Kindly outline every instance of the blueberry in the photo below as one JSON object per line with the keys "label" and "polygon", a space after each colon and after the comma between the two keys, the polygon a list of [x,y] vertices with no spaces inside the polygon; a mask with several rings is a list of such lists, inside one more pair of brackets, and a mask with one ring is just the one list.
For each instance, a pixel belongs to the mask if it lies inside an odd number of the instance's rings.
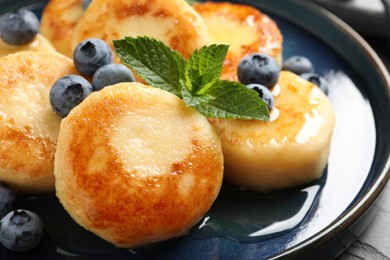
{"label": "blueberry", "polygon": [[306,73],[299,75],[306,80],[311,82],[316,85],[327,95],[328,95],[329,89],[329,85],[326,79],[323,77],[315,73]]}
{"label": "blueberry", "polygon": [[255,90],[259,95],[259,96],[267,105],[267,107],[269,111],[273,108],[274,104],[274,99],[273,95],[269,89],[262,85],[258,84],[250,84],[245,86],[247,87],[247,88]]}
{"label": "blueberry", "polygon": [[13,45],[19,45],[27,43],[32,41],[35,37],[39,30],[39,21],[36,15],[32,12],[23,8],[18,10],[14,11],[3,14],[0,18],[0,35],[3,41],[8,44]]}
{"label": "blueberry", "polygon": [[11,212],[1,219],[0,224],[0,243],[5,247],[9,249],[14,251],[21,252],[26,251],[32,249],[38,245],[43,238],[44,226],[39,216],[32,212],[27,210],[18,209]]}
{"label": "blueberry", "polygon": [[94,38],[90,38],[83,41],[77,45],[73,53],[74,63],[79,72],[86,76],[92,77],[95,72],[102,66],[111,63],[113,59],[113,54],[111,49],[108,44],[104,41],[100,39]]}
{"label": "blueberry", "polygon": [[84,12],[88,7],[92,1],[93,0],[83,0],[82,3],[82,7]]}
{"label": "blueberry", "polygon": [[122,82],[135,82],[136,80],[133,74],[129,68],[124,65],[111,63],[103,66],[98,69],[93,76],[92,83],[92,84],[95,89],[96,90],[100,90],[106,86],[107,86]]}
{"label": "blueberry", "polygon": [[270,89],[277,83],[280,73],[280,69],[278,64],[275,59],[267,55],[256,53],[249,55],[245,56],[240,62],[238,66],[238,77],[240,82],[246,85],[248,84],[255,83],[260,84]]}
{"label": "blueberry", "polygon": [[0,219],[4,217],[6,214],[12,210],[13,205],[16,196],[14,192],[6,183],[2,182],[0,182]]}
{"label": "blueberry", "polygon": [[305,73],[313,73],[314,71],[314,67],[311,61],[307,58],[303,56],[299,56],[297,55],[298,56],[293,56],[284,61],[282,68],[284,70],[290,71],[298,75]]}
{"label": "blueberry", "polygon": [[56,113],[62,117],[66,117],[72,109],[84,100],[87,96],[93,92],[93,88],[91,84],[84,78],[78,75],[68,75],[57,80],[53,85],[50,91],[50,95],[49,95],[52,108]]}

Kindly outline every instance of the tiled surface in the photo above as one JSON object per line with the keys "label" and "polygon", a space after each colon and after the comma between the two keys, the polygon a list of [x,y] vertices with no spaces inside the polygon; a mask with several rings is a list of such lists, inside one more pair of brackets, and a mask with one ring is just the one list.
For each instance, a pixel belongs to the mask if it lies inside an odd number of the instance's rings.
{"label": "tiled surface", "polygon": [[358,260],[363,259],[382,260],[386,260],[390,259],[390,186],[388,185],[384,191],[379,206],[379,210],[377,214],[369,225],[366,229],[358,238],[352,245],[349,249],[340,256],[338,260]]}

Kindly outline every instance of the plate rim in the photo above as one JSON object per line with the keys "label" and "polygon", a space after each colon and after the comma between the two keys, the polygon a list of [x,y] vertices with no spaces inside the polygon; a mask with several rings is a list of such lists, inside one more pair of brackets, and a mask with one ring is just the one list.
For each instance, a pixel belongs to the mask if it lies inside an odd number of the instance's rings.
{"label": "plate rim", "polygon": [[[383,167],[377,177],[358,201],[354,202],[347,211],[343,213],[335,220],[315,234],[293,246],[277,254],[270,257],[270,259],[275,259],[285,257],[297,257],[305,255],[309,252],[313,253],[323,248],[327,245],[331,243],[335,236],[342,234],[349,229],[352,225],[360,220],[378,201],[390,178],[390,152],[388,147],[386,161],[383,162]],[[285,0],[286,4],[292,4],[304,9],[308,10],[313,14],[317,15],[330,24],[338,29],[342,33],[350,38],[354,45],[360,47],[361,51],[365,53],[366,57],[371,59],[371,63],[376,67],[384,85],[387,85],[387,93],[390,93],[390,75],[384,64],[377,54],[367,42],[352,28],[339,18],[321,6],[310,1],[289,0]],[[267,7],[267,1],[269,4],[273,0],[264,0],[257,2],[254,0],[228,0],[228,1],[240,3],[246,3],[253,6],[255,2],[258,6],[262,6],[261,11],[273,13],[291,22],[291,18],[281,11],[278,11],[271,7]],[[294,22],[313,34],[319,36],[309,25],[295,21]],[[47,0],[35,0],[30,6],[47,3]],[[378,152],[378,137],[376,138],[374,160]],[[377,125],[378,118],[375,117],[375,125]],[[349,243],[345,249],[352,244],[354,240]],[[29,1],[20,1],[21,4]],[[319,38],[324,41],[324,36]],[[284,1],[274,1],[279,3]],[[325,41],[330,46],[329,42]],[[372,109],[373,114],[375,109]]]}
{"label": "plate rim", "polygon": [[[383,163],[383,167],[374,182],[368,187],[366,192],[355,202],[351,204],[350,209],[344,212],[335,220],[330,223],[318,232],[295,245],[285,250],[270,257],[270,259],[276,259],[284,257],[307,257],[307,253],[316,254],[325,247],[330,245],[335,237],[344,233],[354,224],[360,222],[365,215],[372,218],[374,216],[369,216],[368,211],[375,206],[378,201],[390,178],[390,149],[387,149],[387,157]],[[390,75],[386,67],[378,55],[365,39],[350,26],[338,17],[323,7],[315,3],[307,1],[287,0],[286,2],[293,4],[300,8],[310,11],[314,15],[319,17],[349,38],[351,42],[363,52],[367,58],[369,58],[381,77],[383,84],[387,86],[387,93],[389,98],[390,88]],[[327,44],[334,50],[334,46],[311,27],[309,25],[291,18],[282,11],[278,11],[271,8],[267,8],[266,4],[267,0],[257,4],[264,7],[260,9],[277,15],[289,21],[294,20],[293,22],[318,37]],[[366,181],[369,176],[378,154],[378,135],[375,144],[375,152],[370,171],[366,177]],[[342,251],[336,252],[335,256],[340,254],[352,244],[356,240],[356,236],[354,239],[349,239],[348,244],[344,244],[345,246]],[[378,123],[374,109],[372,110],[376,127]],[[367,227],[371,220],[371,218],[360,231],[359,229],[359,234]],[[247,2],[254,2],[254,0],[248,0]],[[388,110],[390,113],[390,105],[388,105]],[[338,53],[344,58],[344,54]]]}

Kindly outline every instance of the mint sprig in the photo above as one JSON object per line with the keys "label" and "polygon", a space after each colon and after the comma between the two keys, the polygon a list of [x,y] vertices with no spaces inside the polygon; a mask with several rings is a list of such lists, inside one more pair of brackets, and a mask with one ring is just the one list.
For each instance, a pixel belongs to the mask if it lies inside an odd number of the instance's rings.
{"label": "mint sprig", "polygon": [[225,118],[234,118],[250,120],[256,119],[258,120],[269,121],[269,113],[266,103],[261,99],[256,92],[245,87],[242,83],[220,80],[222,65],[228,49],[228,45],[212,45],[203,47],[193,52],[187,61],[178,52],[171,49],[160,41],[147,37],[126,37],[123,39],[114,41],[115,50],[120,59],[141,77],[151,86],[163,89],[172,93],[182,98],[186,105],[196,108],[199,112],[208,117]]}

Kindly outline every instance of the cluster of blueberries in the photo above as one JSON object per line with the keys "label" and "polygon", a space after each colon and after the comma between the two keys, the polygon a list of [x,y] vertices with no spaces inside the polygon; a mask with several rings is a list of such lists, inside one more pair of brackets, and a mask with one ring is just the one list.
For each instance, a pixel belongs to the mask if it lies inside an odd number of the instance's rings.
{"label": "cluster of blueberries", "polygon": [[[237,75],[240,82],[245,85],[247,88],[255,90],[267,105],[269,112],[274,107],[274,97],[270,90],[277,84],[280,74],[280,68],[277,62],[273,57],[259,53],[255,53],[246,56],[241,60],[238,66]],[[282,66],[282,70],[290,71],[315,84],[326,94],[328,94],[328,84],[324,77],[314,73],[314,67],[311,61],[307,58],[303,56],[293,56],[285,60]]]}
{"label": "cluster of blueberries", "polygon": [[[65,76],[57,80],[53,85],[50,91],[50,102],[54,111],[62,117],[66,117],[72,109],[80,103],[90,94],[95,91],[98,91],[107,86],[122,82],[132,82],[137,81],[129,68],[124,65],[112,63],[113,61],[113,54],[109,45],[103,40],[96,38],[90,38],[83,41],[75,48],[73,55],[74,64],[77,69],[83,76],[78,75],[74,74]],[[92,84],[87,80],[82,76],[88,77],[92,77]]]}
{"label": "cluster of blueberries", "polygon": [[[74,62],[76,67],[83,76],[77,75],[68,75],[58,80],[53,86],[50,93],[50,101],[54,111],[62,117],[67,116],[71,109],[77,105],[94,91],[101,90],[103,87],[117,83],[129,81],[131,82],[135,81],[135,77],[127,67],[121,64],[113,64],[113,54],[111,49],[104,41],[94,38],[90,38],[80,43],[74,51]],[[35,37],[39,30],[39,19],[34,13],[26,9],[20,9],[3,14],[0,18],[0,37],[6,44],[13,45],[21,45],[31,42]],[[91,1],[83,0],[83,8],[86,9]],[[92,77],[92,84],[83,77]]]}
{"label": "cluster of blueberries", "polygon": [[4,247],[17,252],[23,252],[31,249],[37,246],[43,238],[44,232],[44,225],[40,217],[32,211],[21,209],[13,209],[14,203],[16,196],[12,189],[8,185],[0,181],[0,242]]}
{"label": "cluster of blueberries", "polygon": [[316,85],[327,95],[328,95],[329,90],[329,86],[327,80],[323,77],[316,73],[313,65],[311,61],[307,58],[303,56],[292,56],[283,63],[283,68],[281,69],[285,70],[290,71],[298,75],[306,80],[311,82]]}

